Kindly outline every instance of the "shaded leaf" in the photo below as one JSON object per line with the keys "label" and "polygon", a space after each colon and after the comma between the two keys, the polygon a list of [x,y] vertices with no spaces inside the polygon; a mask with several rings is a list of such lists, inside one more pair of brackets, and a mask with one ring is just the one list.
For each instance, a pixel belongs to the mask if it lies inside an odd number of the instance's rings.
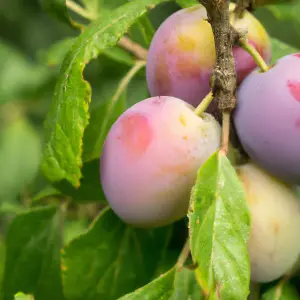
{"label": "shaded leaf", "polygon": [[280,281],[278,285],[271,288],[265,292],[262,296],[262,300],[299,300],[300,298],[299,294],[298,294],[297,290],[294,286],[287,282],[287,283],[282,284]]}
{"label": "shaded leaf", "polygon": [[59,221],[59,213],[55,207],[44,207],[33,209],[24,213],[17,215],[13,220],[9,227],[6,238],[6,256],[3,285],[4,300],[9,300],[13,298],[14,294],[20,291],[28,293],[34,294],[36,300],[44,300],[63,299],[60,274],[60,263],[59,258],[60,252]]}
{"label": "shaded leaf", "polygon": [[190,270],[183,268],[179,270],[174,267],[171,270],[160,276],[145,286],[123,297],[119,298],[119,300],[138,300],[140,299],[155,300],[159,299],[164,300],[181,300],[185,299],[192,300],[199,300],[204,299],[203,295],[200,288],[197,283],[194,272]]}
{"label": "shaded leaf", "polygon": [[149,19],[146,15],[143,15],[137,23],[144,38],[144,40],[147,46],[148,49],[150,45],[152,40],[155,33],[155,30],[152,25]]}
{"label": "shaded leaf", "polygon": [[76,27],[80,27],[78,24],[71,20],[70,15],[69,17],[68,11],[66,5],[66,0],[39,0],[39,2],[43,8],[43,9],[56,18],[65,23],[72,26]]}
{"label": "shaded leaf", "polygon": [[96,159],[85,163],[82,170],[83,176],[80,187],[76,189],[70,183],[65,180],[54,184],[55,188],[56,188],[63,194],[72,197],[73,201],[80,203],[98,202],[102,202],[106,203],[106,198],[103,191],[100,181],[100,174],[99,172],[100,160]]}
{"label": "shaded leaf", "polygon": [[189,217],[190,222],[191,250],[193,258],[198,265],[197,274],[198,281],[206,294],[210,294],[213,298],[217,296],[222,299],[246,299],[249,292],[250,274],[250,270],[248,254],[246,244],[249,235],[250,227],[250,217],[243,187],[234,169],[224,154],[216,152],[199,170],[196,184],[192,191],[190,210]]}
{"label": "shaded leaf", "polygon": [[[171,296],[173,292],[176,269],[174,268],[165,274],[151,282],[147,285],[137,290],[132,293],[121,298],[118,299],[121,300],[141,300],[139,299],[156,300],[158,299],[163,300],[167,300],[171,299]],[[184,298],[182,299],[186,299],[188,298]]]}
{"label": "shaded leaf", "polygon": [[78,187],[81,175],[82,157],[82,141],[84,130],[88,123],[88,109],[91,91],[90,86],[82,77],[82,73],[85,66],[91,59],[96,57],[102,51],[114,46],[136,20],[150,9],[164,0],[137,0],[126,4],[116,10],[110,14],[91,24],[76,40],[72,48],[66,57],[62,65],[61,73],[57,83],[54,95],[52,108],[47,117],[46,126],[46,143],[42,168],[45,175],[50,181],[58,181],[64,179],[68,180],[73,186]]}
{"label": "shaded leaf", "polygon": [[63,270],[63,279],[64,293],[67,299],[72,300],[78,299],[93,300],[91,299],[113,300],[149,282],[153,276],[156,268],[165,251],[170,236],[171,226],[152,230],[135,229],[125,224],[109,209],[104,209],[88,231],[74,240],[68,245],[64,249],[62,256]]}
{"label": "shaded leaf", "polygon": [[111,49],[103,51],[103,55],[117,62],[130,66],[134,65],[134,60],[130,54],[121,48],[117,47],[116,47],[111,48]]}

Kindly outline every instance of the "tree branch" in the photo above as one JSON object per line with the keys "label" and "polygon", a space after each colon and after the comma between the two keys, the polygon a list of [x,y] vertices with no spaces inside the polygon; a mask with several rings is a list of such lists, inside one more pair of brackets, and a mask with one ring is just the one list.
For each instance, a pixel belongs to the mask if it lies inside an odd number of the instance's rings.
{"label": "tree branch", "polygon": [[215,42],[216,58],[216,64],[211,77],[211,85],[213,94],[218,104],[218,108],[222,112],[223,120],[223,128],[221,145],[221,150],[227,155],[228,149],[230,126],[230,113],[235,108],[236,104],[235,92],[237,84],[236,78],[235,63],[232,51],[233,45],[238,38],[238,34],[230,24],[229,0],[198,0],[201,4],[205,6],[210,24],[211,24]]}
{"label": "tree branch", "polygon": [[127,37],[122,37],[118,43],[118,47],[119,46],[135,55],[138,59],[143,60],[147,60],[147,57],[148,51],[139,44],[133,41]]}
{"label": "tree branch", "polygon": [[234,58],[232,52],[232,47],[236,38],[236,32],[232,30],[229,18],[229,0],[197,0],[204,5],[207,11],[208,19],[212,27],[215,41],[216,57],[216,64],[211,79],[212,90],[215,98],[221,111],[227,110],[230,111],[235,108],[236,101],[235,97],[236,83],[236,75]]}

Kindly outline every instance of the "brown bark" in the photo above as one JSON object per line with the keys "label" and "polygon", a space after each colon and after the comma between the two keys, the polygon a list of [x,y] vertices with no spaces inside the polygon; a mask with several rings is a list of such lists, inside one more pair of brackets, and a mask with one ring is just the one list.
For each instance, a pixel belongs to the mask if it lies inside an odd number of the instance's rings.
{"label": "brown bark", "polygon": [[216,64],[211,77],[211,85],[214,96],[218,104],[218,108],[222,111],[230,111],[235,108],[236,102],[235,94],[236,86],[236,76],[234,58],[233,59],[232,48],[236,36],[236,32],[232,30],[229,19],[229,0],[198,0],[207,9],[208,20],[211,24],[215,40],[216,56]]}

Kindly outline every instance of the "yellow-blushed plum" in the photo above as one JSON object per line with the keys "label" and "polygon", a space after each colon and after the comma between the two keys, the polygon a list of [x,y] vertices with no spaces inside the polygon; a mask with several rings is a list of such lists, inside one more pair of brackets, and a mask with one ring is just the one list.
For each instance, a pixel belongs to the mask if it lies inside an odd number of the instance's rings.
{"label": "yellow-blushed plum", "polygon": [[106,138],[100,162],[100,177],[104,192],[111,207],[114,211],[123,221],[136,227],[156,227],[166,225],[184,217],[188,211],[190,192],[195,183],[198,169],[218,148],[220,144],[221,130],[217,121],[210,115],[205,113],[202,117],[196,115],[192,106],[179,99],[171,97],[151,97],[136,104],[123,113],[112,126]]}
{"label": "yellow-blushed plum", "polygon": [[[207,20],[207,14],[205,8],[201,5],[197,5],[193,7],[179,10],[166,19],[157,30],[150,45],[146,69],[147,80],[148,86],[151,96],[171,96],[179,98],[196,107],[209,91],[209,79],[216,61],[214,38],[211,26]],[[267,33],[259,21],[247,11],[242,18],[236,20],[232,14],[231,21],[235,28],[242,30],[248,30],[248,37],[249,43],[253,45],[265,60],[269,64],[271,57],[271,44]],[[241,82],[250,72],[256,68],[256,64],[253,59],[246,51],[236,45],[233,50],[236,66],[238,82]],[[213,101],[210,106],[208,111],[215,110],[216,105]],[[229,8],[232,12],[235,6],[232,3]]]}
{"label": "yellow-blushed plum", "polygon": [[277,279],[282,276],[292,268],[299,258],[300,252],[300,241],[299,237],[300,219],[300,201],[291,188],[269,174],[253,163],[250,163],[237,167],[237,172],[244,185],[245,190],[252,221],[250,237],[247,245],[251,264],[251,280],[255,282],[270,282]]}

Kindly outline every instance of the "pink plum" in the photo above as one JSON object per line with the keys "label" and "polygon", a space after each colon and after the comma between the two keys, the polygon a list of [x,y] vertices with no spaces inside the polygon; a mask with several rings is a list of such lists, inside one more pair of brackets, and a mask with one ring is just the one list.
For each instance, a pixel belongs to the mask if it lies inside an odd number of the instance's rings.
{"label": "pink plum", "polygon": [[209,114],[199,117],[195,114],[192,106],[179,99],[171,97],[151,97],[136,104],[123,113],[112,126],[105,141],[100,166],[100,176],[104,192],[111,207],[122,220],[137,227],[156,227],[166,225],[184,217],[188,211],[190,192],[196,180],[197,171],[201,165],[219,148],[221,132],[220,127],[216,120]]}
{"label": "pink plum", "polygon": [[241,85],[238,90],[237,95],[237,107],[234,113],[234,121],[237,133],[244,149],[252,159],[266,170],[275,176],[288,183],[295,184],[300,184],[300,54],[292,54],[282,58],[271,68],[266,72],[255,71],[251,73]]}

